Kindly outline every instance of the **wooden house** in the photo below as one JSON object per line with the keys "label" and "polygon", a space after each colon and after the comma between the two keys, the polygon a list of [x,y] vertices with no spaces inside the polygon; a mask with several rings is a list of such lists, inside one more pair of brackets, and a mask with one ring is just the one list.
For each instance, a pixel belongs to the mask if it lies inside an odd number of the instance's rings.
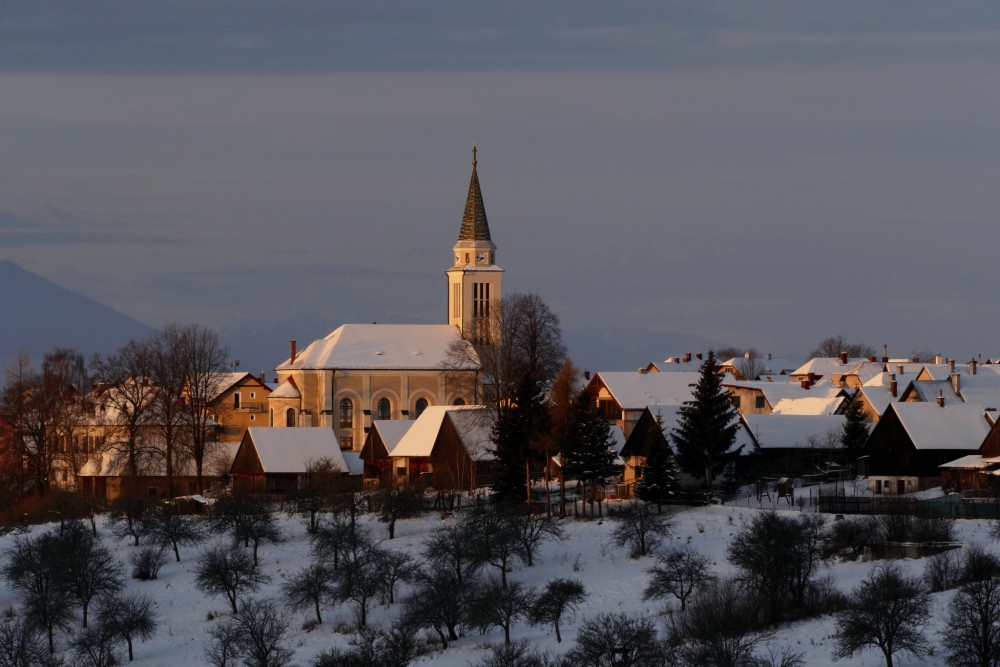
{"label": "wooden house", "polygon": [[968,404],[941,405],[936,402],[898,402],[889,405],[885,413],[873,429],[865,446],[863,473],[868,477],[868,487],[871,492],[881,494],[896,494],[909,493],[941,484],[941,465],[967,455],[977,454],[990,431],[990,423],[981,406]]}
{"label": "wooden house", "polygon": [[619,453],[623,463],[623,472],[622,481],[631,489],[641,476],[641,471],[650,450],[655,447],[670,447],[665,431],[669,430],[676,422],[678,406],[662,406],[654,412],[648,406],[642,413],[633,427],[630,434],[625,440]]}
{"label": "wooden house", "polygon": [[350,470],[345,460],[334,431],[326,428],[289,428],[253,427],[248,429],[237,451],[230,470],[235,491],[249,493],[291,493],[303,487],[310,464],[324,459],[329,460],[335,469],[343,473],[345,486],[353,482],[349,480]]}
{"label": "wooden house", "polygon": [[393,480],[393,476],[391,453],[416,421],[405,419],[403,420],[375,420],[366,437],[364,445],[360,453],[360,457],[364,465],[364,476],[366,480],[375,479],[387,484]]}
{"label": "wooden house", "polygon": [[845,420],[842,415],[821,414],[817,415],[777,414],[751,414],[741,415],[743,429],[752,444],[744,449],[745,454],[756,453],[754,457],[741,457],[738,467],[749,468],[747,472],[754,477],[767,476],[780,476],[789,477],[818,472],[833,463],[844,464],[844,457],[839,438]]}
{"label": "wooden house", "polygon": [[941,474],[941,484],[943,488],[958,491],[968,491],[993,489],[996,485],[994,481],[1000,468],[1000,422],[994,422],[991,427],[986,437],[981,444],[977,453],[964,456],[947,462],[939,466]]}
{"label": "wooden house", "polygon": [[627,438],[635,424],[647,406],[651,404],[679,406],[693,398],[693,386],[697,384],[700,374],[696,372],[679,371],[671,372],[649,372],[643,369],[636,372],[598,372],[593,376],[585,389],[608,419],[619,426]]}
{"label": "wooden house", "polygon": [[494,456],[491,438],[493,422],[489,409],[482,406],[429,406],[414,422],[389,454],[396,477],[412,484],[417,484],[438,489],[471,489],[492,485]]}

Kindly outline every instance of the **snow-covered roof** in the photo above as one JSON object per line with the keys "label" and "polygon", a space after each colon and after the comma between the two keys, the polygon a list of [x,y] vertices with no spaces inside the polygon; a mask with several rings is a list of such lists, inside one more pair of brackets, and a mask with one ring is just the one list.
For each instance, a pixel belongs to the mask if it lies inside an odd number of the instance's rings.
{"label": "snow-covered roof", "polygon": [[727,387],[734,387],[760,390],[773,410],[782,400],[807,398],[825,400],[832,400],[844,395],[843,390],[829,384],[819,385],[814,385],[808,389],[803,388],[799,381],[786,382],[739,381],[726,381],[722,384]]}
{"label": "snow-covered roof", "polygon": [[835,415],[842,404],[846,400],[843,396],[823,397],[809,396],[794,398],[783,398],[774,405],[772,412],[776,414],[791,415]]}
{"label": "snow-covered roof", "polygon": [[872,378],[859,388],[859,390],[878,414],[882,415],[890,403],[899,402],[906,388],[916,377],[916,372],[902,374],[894,373],[897,385],[896,396],[890,394],[890,373],[882,373]]}
{"label": "snow-covered roof", "polygon": [[910,403],[899,402],[891,405],[890,409],[894,410],[916,449],[977,450],[984,440],[990,428],[981,406],[969,404],[958,404],[939,406],[935,403],[924,402]]}
{"label": "snow-covered roof", "polygon": [[[425,369],[473,369],[477,366],[469,361],[457,362],[449,360],[449,348],[454,345],[470,345],[460,337],[457,327],[449,325],[391,324],[344,324],[322,339],[314,341],[297,355],[294,362],[287,358],[276,370],[371,369],[416,370]],[[475,360],[475,353],[470,346],[462,358]]]}
{"label": "snow-covered roof", "polygon": [[291,427],[249,427],[244,442],[251,441],[255,448],[265,473],[304,473],[310,461],[328,458],[339,471],[345,472],[349,471],[334,430],[329,428]]}
{"label": "snow-covered roof", "polygon": [[452,410],[447,413],[447,417],[453,424],[470,458],[477,461],[495,460],[494,446],[492,439],[492,429],[493,421],[490,408],[479,407],[479,409],[459,410]]}
{"label": "snow-covered roof", "polygon": [[270,393],[269,398],[279,399],[280,398],[287,398],[296,399],[301,398],[301,394],[292,378],[288,378],[284,382],[280,383],[274,391]]}
{"label": "snow-covered roof", "polygon": [[374,420],[372,424],[372,429],[377,431],[389,455],[391,455],[394,449],[402,438],[416,421],[401,418],[400,420]]}
{"label": "snow-covered roof", "polygon": [[[91,456],[81,468],[79,475],[87,477],[108,477],[126,475],[128,460],[125,452],[114,448],[108,448]],[[209,442],[206,447],[207,456],[204,463],[203,474],[210,476],[220,476],[229,470],[240,444],[239,442]],[[141,457],[138,468],[140,476],[166,476],[165,459],[162,455]],[[193,461],[189,459],[174,468],[173,474],[177,476],[195,476],[196,470]]]}
{"label": "snow-covered roof", "polygon": [[840,357],[816,357],[808,361],[793,372],[792,375],[798,376],[812,373],[819,376],[827,377],[833,374],[842,374],[847,372],[853,365],[867,360],[863,358],[850,358],[846,364],[841,363]]}
{"label": "snow-covered roof", "polygon": [[954,403],[960,401],[959,397],[954,391],[952,383],[947,380],[915,380],[900,393],[908,395],[915,394],[921,402],[936,402],[940,392],[948,403]]}
{"label": "snow-covered roof", "polygon": [[482,410],[484,406],[428,406],[417,419],[413,421],[411,426],[398,442],[395,448],[388,454],[392,457],[429,457],[446,414],[451,411],[473,410],[477,411]]}
{"label": "snow-covered roof", "polygon": [[[844,417],[840,415],[794,415],[772,414],[742,414],[745,426],[762,449],[823,447],[827,445],[827,434],[834,433],[838,437],[843,427]],[[810,437],[816,443],[810,442]]]}
{"label": "snow-covered roof", "polygon": [[974,375],[964,375],[959,378],[959,393],[967,403],[980,405],[984,408],[1000,408],[1000,376],[991,372],[981,373]]}
{"label": "snow-covered roof", "polygon": [[612,372],[600,372],[596,374],[595,380],[599,377],[613,397],[625,410],[640,409],[650,404],[671,405],[680,405],[693,398],[693,385],[698,382],[699,373],[681,371],[664,373]]}
{"label": "snow-covered roof", "polygon": [[1000,464],[1000,457],[989,457],[985,458],[981,455],[977,454],[967,455],[940,465],[939,468],[958,469],[984,469],[990,466]]}
{"label": "snow-covered roof", "polygon": [[250,373],[242,372],[224,372],[217,375],[213,390],[209,400],[213,401],[248,375]]}
{"label": "snow-covered roof", "polygon": [[364,471],[364,462],[361,458],[361,453],[356,451],[347,451],[342,453],[349,472],[352,475],[363,475]]}

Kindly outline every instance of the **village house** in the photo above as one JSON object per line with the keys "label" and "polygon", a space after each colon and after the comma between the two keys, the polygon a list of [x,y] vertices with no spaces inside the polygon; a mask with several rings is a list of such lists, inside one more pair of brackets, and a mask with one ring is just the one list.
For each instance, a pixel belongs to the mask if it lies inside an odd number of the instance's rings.
{"label": "village house", "polygon": [[342,475],[344,488],[354,488],[360,486],[360,474],[351,480],[351,470],[346,461],[333,431],[329,429],[289,429],[265,427],[252,427],[247,430],[232,460],[230,471],[235,491],[245,493],[287,494],[303,489],[312,466],[327,464]]}
{"label": "village house", "polygon": [[699,373],[691,371],[649,373],[644,370],[633,372],[597,372],[590,380],[584,390],[592,398],[608,420],[622,429],[625,439],[630,435],[632,428],[648,405],[681,405],[693,398],[693,386],[698,383]]}
{"label": "village house", "polygon": [[868,490],[877,494],[904,494],[935,486],[941,483],[940,465],[968,455],[977,454],[992,425],[980,405],[956,403],[951,405],[925,402],[903,403],[891,403],[881,418],[875,425],[864,448],[865,456],[859,461],[861,473],[868,477]]}

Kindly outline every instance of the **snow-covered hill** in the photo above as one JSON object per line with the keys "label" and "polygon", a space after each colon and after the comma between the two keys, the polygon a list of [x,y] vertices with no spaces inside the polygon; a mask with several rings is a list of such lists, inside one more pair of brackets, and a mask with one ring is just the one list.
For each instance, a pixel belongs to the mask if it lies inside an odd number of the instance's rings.
{"label": "snow-covered hill", "polygon": [[[563,643],[557,644],[550,628],[518,624],[513,631],[514,640],[525,640],[540,648],[563,653],[572,646],[581,623],[590,616],[621,611],[658,621],[673,603],[643,602],[642,593],[655,557],[630,559],[624,549],[613,546],[610,537],[613,525],[606,521],[565,520],[566,540],[544,544],[541,560],[532,567],[516,566],[509,579],[531,586],[541,586],[558,576],[582,579],[589,595],[578,612],[563,622]],[[228,602],[222,597],[209,597],[195,589],[193,572],[199,554],[214,545],[214,540],[195,548],[181,549],[181,563],[168,562],[154,582],[127,581],[128,588],[153,596],[161,622],[154,638],[136,645],[136,666],[205,665],[203,650],[209,629],[227,614]],[[667,547],[688,543],[709,557],[717,574],[733,572],[725,557],[725,548],[744,520],[758,510],[732,507],[674,509],[674,534]],[[866,652],[848,661],[832,661],[834,618],[827,616],[780,628],[772,640],[773,647],[801,652],[807,666],[848,665],[875,667],[883,662],[878,652]],[[301,517],[284,515],[280,521],[287,538],[282,544],[261,546],[261,566],[272,580],[259,588],[254,595],[279,599],[281,583],[310,560],[309,544]],[[307,631],[309,613],[293,614],[290,645],[295,651],[294,665],[307,666],[322,650],[347,644],[354,611],[347,605],[324,609],[324,624]],[[483,635],[472,633],[451,644],[446,651],[435,650],[414,664],[441,667],[463,667],[484,657],[491,643],[502,642],[502,631],[495,630]],[[424,539],[443,521],[438,513],[428,513],[421,518],[399,521],[394,539],[383,542],[384,547],[418,554]],[[821,576],[829,574],[840,589],[849,592],[865,577],[873,563],[849,562],[828,564]],[[998,550],[988,537],[988,521],[956,521],[956,539],[981,545],[995,554]],[[953,591],[931,595],[933,620],[926,634],[936,647]],[[940,646],[922,662],[907,656],[896,656],[900,667],[944,667],[947,663]],[[101,522],[99,526],[106,543],[124,564],[136,547],[115,540]],[[368,619],[371,624],[390,625],[399,612],[399,605],[376,606]],[[0,583],[0,609],[17,606],[15,596],[5,583]],[[370,516],[361,520],[377,537],[386,538],[386,527]],[[923,572],[924,560],[900,561],[905,572],[918,575]],[[9,548],[15,536],[0,537],[0,554]],[[32,528],[32,533],[52,529],[53,525]],[[65,634],[59,644],[67,646]]]}

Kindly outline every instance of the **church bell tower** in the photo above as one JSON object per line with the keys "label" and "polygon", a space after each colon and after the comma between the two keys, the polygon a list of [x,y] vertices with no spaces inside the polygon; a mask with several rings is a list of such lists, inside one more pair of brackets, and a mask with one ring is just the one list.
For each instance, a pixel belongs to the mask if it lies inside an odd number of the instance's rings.
{"label": "church bell tower", "polygon": [[453,249],[453,264],[446,272],[448,283],[448,323],[459,327],[466,338],[477,344],[488,343],[492,334],[491,310],[501,297],[501,282],[503,270],[495,264],[496,247],[491,238],[477,172],[477,148],[473,146],[472,173],[458,240]]}

